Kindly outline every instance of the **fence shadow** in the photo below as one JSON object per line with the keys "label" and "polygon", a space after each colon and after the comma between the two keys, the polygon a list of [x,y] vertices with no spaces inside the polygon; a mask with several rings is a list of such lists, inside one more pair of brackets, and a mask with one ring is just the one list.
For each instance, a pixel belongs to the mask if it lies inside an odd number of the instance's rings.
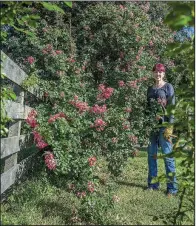
{"label": "fence shadow", "polygon": [[67,199],[64,200],[62,196],[62,199],[57,202],[55,201],[46,200],[42,200],[37,206],[39,208],[41,208],[42,218],[46,218],[50,216],[51,216],[51,209],[52,211],[52,216],[57,216],[61,218],[64,222],[64,224],[70,224],[71,222],[71,218],[73,210],[73,208]]}

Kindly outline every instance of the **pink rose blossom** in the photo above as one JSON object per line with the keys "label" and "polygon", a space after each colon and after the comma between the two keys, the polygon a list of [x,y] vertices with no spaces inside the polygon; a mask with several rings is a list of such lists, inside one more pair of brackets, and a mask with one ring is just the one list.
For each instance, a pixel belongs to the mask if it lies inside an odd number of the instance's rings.
{"label": "pink rose blossom", "polygon": [[95,120],[95,127],[104,126],[106,126],[106,122],[105,122],[101,119],[99,118]]}
{"label": "pink rose blossom", "polygon": [[105,126],[108,124],[105,122],[100,118],[99,118],[95,120],[94,124],[90,126],[92,128],[96,128],[97,131],[103,131]]}
{"label": "pink rose blossom", "polygon": [[128,84],[128,86],[134,88],[138,88],[137,83],[137,81],[129,81]]}
{"label": "pink rose blossom", "polygon": [[97,96],[97,100],[102,100],[109,99],[112,94],[114,90],[114,89],[110,87],[106,88],[105,89],[105,85],[101,84],[100,84],[98,88],[99,91],[100,89],[101,93]]}
{"label": "pink rose blossom", "polygon": [[157,100],[159,104],[163,106],[164,108],[166,106],[167,102],[167,100],[163,98],[158,98]]}
{"label": "pink rose blossom", "polygon": [[88,157],[89,166],[94,166],[97,160],[96,161],[96,157],[90,157],[89,159]]}
{"label": "pink rose blossom", "polygon": [[55,161],[54,156],[52,153],[49,153],[45,154],[45,163],[49,170],[55,170],[56,168],[56,159]]}
{"label": "pink rose blossom", "polygon": [[87,102],[78,101],[78,96],[75,95],[74,98],[75,99],[68,102],[79,110],[79,113],[81,113],[85,112],[89,110],[89,107]]}
{"label": "pink rose blossom", "polygon": [[56,120],[60,118],[64,118],[67,119],[67,116],[62,112],[59,113],[52,116],[51,115],[48,121],[48,123],[52,123],[56,121]]}
{"label": "pink rose blossom", "polygon": [[57,55],[62,54],[64,52],[61,50],[57,50],[55,51]]}
{"label": "pink rose blossom", "polygon": [[129,113],[133,111],[132,110],[131,108],[127,108],[126,107],[125,112]]}
{"label": "pink rose blossom", "polygon": [[36,142],[40,142],[42,140],[42,136],[36,131],[34,129],[33,133],[34,137],[34,141]]}
{"label": "pink rose blossom", "polygon": [[94,184],[92,182],[88,182],[88,186],[87,187],[88,191],[92,193],[93,191],[94,193],[95,187],[94,189]]}
{"label": "pink rose blossom", "polygon": [[127,124],[123,124],[123,129],[125,130],[129,130],[130,128],[131,127]]}
{"label": "pink rose blossom", "polygon": [[35,61],[34,57],[30,56],[27,58],[27,61],[30,63],[28,64],[33,64]]}
{"label": "pink rose blossom", "polygon": [[102,114],[107,111],[107,108],[105,104],[102,106],[98,106],[97,104],[95,105],[92,107],[91,106],[90,112],[97,114]]}
{"label": "pink rose blossom", "polygon": [[31,117],[32,118],[28,117],[26,120],[26,123],[30,125],[32,129],[33,128],[34,128],[38,126],[37,120],[35,118]]}
{"label": "pink rose blossom", "polygon": [[121,87],[125,86],[125,82],[121,80],[119,81],[118,82],[119,87]]}
{"label": "pink rose blossom", "polygon": [[36,147],[39,147],[37,148],[42,149],[48,146],[48,144],[42,140],[41,140],[37,142]]}
{"label": "pink rose blossom", "polygon": [[134,135],[128,135],[128,137],[133,144],[137,144],[138,142],[138,137]]}

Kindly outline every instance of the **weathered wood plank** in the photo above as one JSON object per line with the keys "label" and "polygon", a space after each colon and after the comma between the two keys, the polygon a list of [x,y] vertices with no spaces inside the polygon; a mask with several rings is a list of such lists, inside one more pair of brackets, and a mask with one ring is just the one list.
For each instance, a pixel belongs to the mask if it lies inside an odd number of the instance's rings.
{"label": "weathered wood plank", "polygon": [[16,165],[10,169],[2,174],[1,175],[1,194],[11,186],[16,180],[16,174],[18,167],[18,165]]}
{"label": "weathered wood plank", "polygon": [[2,174],[1,175],[1,194],[5,192],[8,188],[19,180],[27,171],[27,170],[30,166],[33,159],[37,153],[36,153],[21,161],[21,162],[10,169]]}
{"label": "weathered wood plank", "polygon": [[6,138],[2,138],[1,141],[1,159],[6,157],[14,153],[18,152],[22,149],[26,148],[25,143],[29,143],[32,138],[32,136],[28,135],[23,135],[19,136],[15,136]]}
{"label": "weathered wood plank", "polygon": [[[4,74],[6,78],[7,78],[15,83],[20,86],[21,86],[22,83],[24,79],[28,77],[28,75],[13,61],[2,51],[1,50],[1,55],[2,65],[1,70],[2,74]],[[30,93],[39,98],[41,98],[42,95],[39,90],[38,86],[34,87],[29,87],[26,91],[30,92]]]}
{"label": "weathered wood plank", "polygon": [[5,102],[5,108],[7,112],[8,117],[12,118],[13,119],[26,119],[28,115],[28,114],[32,109],[31,107],[24,105],[20,103],[13,102],[13,101],[8,100],[6,101]]}
{"label": "weathered wood plank", "polygon": [[28,77],[28,75],[15,63],[2,51],[1,52],[1,60],[3,61],[2,64],[2,73],[6,75],[5,76],[14,82],[19,85],[21,85],[24,79]]}
{"label": "weathered wood plank", "polygon": [[12,154],[12,155],[7,157],[6,159],[5,157],[4,167],[4,171],[2,172],[5,172],[9,170],[11,168],[17,164],[17,153],[16,153]]}

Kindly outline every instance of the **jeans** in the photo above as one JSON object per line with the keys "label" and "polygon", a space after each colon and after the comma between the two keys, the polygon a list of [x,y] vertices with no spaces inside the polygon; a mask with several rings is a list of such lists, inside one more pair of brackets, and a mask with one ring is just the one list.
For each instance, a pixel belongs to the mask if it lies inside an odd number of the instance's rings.
{"label": "jeans", "polygon": [[[148,147],[148,187],[154,189],[158,189],[159,187],[159,183],[151,183],[152,178],[156,177],[157,175],[157,160],[156,158],[158,150],[158,145],[160,145],[162,150],[163,155],[164,154],[168,154],[172,152],[172,144],[166,140],[163,136],[163,133],[165,128],[161,127],[158,133],[152,133],[151,137],[150,138],[150,143]],[[164,159],[165,167],[167,178],[169,180],[167,183],[167,193],[171,193],[173,194],[177,193],[177,182],[175,174],[176,170],[175,169],[175,162],[174,158],[169,157],[165,157]],[[174,173],[174,176],[168,175],[170,173]]]}

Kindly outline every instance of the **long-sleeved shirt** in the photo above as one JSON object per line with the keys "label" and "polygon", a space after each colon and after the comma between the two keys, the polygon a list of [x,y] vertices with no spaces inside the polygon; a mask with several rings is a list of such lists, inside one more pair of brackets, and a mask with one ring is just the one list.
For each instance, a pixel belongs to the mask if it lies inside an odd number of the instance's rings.
{"label": "long-sleeved shirt", "polygon": [[[169,105],[175,105],[175,97],[174,90],[173,86],[169,83],[165,83],[161,88],[156,88],[152,86],[148,88],[147,92],[147,96],[148,106],[152,105],[151,104],[151,99],[155,99],[156,100],[165,108]],[[174,122],[174,116],[172,115],[168,116],[164,116],[161,121],[163,122],[167,122],[172,123]]]}

